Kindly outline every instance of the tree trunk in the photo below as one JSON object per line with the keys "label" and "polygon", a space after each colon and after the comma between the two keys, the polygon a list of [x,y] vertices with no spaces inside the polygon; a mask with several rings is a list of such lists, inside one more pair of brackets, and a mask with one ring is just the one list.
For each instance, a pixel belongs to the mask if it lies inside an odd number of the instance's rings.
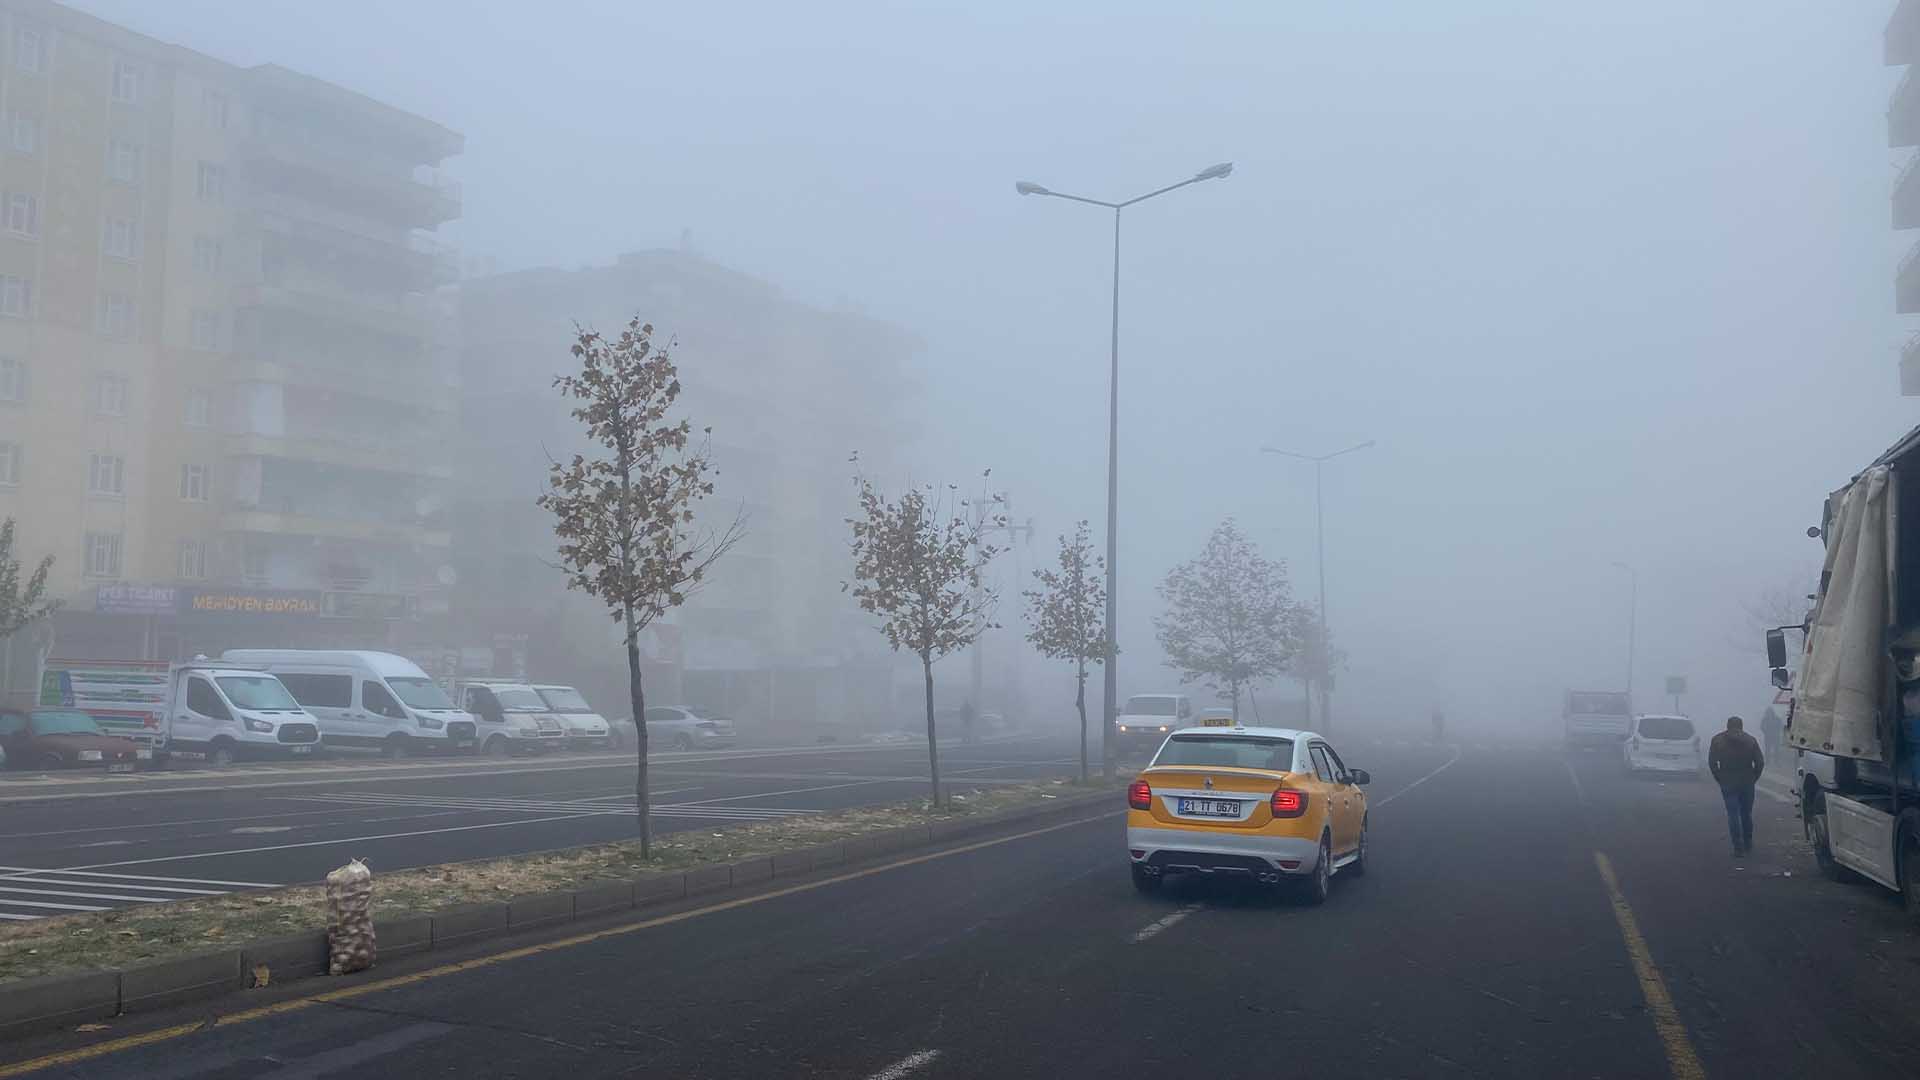
{"label": "tree trunk", "polygon": [[650,859],[652,834],[651,830],[648,755],[648,734],[645,722],[645,697],[636,630],[632,608],[629,604],[624,610],[628,669],[630,684],[630,704],[636,730],[636,808],[640,831],[642,861]]}
{"label": "tree trunk", "polygon": [[1085,694],[1087,675],[1085,663],[1083,659],[1077,664],[1076,707],[1078,713],[1080,733],[1079,743],[1080,755],[1080,780],[1083,785],[1089,784],[1088,738]]}
{"label": "tree trunk", "polygon": [[926,728],[929,745],[930,774],[932,789],[932,804],[937,809],[941,804],[941,794],[937,739],[934,715],[933,678],[931,668],[931,658],[922,655],[925,687]]}

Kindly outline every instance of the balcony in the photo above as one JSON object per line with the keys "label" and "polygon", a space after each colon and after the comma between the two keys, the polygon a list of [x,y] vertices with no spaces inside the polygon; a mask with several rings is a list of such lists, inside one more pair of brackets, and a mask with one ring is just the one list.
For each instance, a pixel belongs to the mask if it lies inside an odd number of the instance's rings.
{"label": "balcony", "polygon": [[287,350],[261,350],[239,356],[228,370],[230,380],[311,388],[386,402],[405,404],[431,415],[422,418],[426,424],[459,410],[458,379],[430,369],[425,357],[405,362],[375,353],[328,357]]}
{"label": "balcony", "polygon": [[239,506],[222,513],[219,527],[226,532],[286,536],[302,536],[332,539],[386,542],[438,548],[451,547],[451,533],[448,529],[417,525],[397,524],[287,512],[279,512]]}
{"label": "balcony", "polygon": [[1901,351],[1900,372],[1901,392],[1903,396],[1920,396],[1920,333],[1915,333],[1906,340]]}
{"label": "balcony", "polygon": [[228,435],[222,442],[225,455],[239,457],[268,457],[446,480],[452,480],[453,469],[447,455],[449,440],[400,437],[374,437],[358,439],[294,435],[283,437],[255,434]]}
{"label": "balcony", "polygon": [[425,166],[409,169],[393,164],[370,164],[367,155],[358,147],[336,146],[290,133],[256,133],[243,139],[239,148],[249,164],[251,185],[260,192],[288,191],[322,203],[355,207],[407,226],[429,228],[459,218],[462,208],[462,187],[436,170]]}
{"label": "balcony", "polygon": [[1884,63],[1889,66],[1906,65],[1920,62],[1920,0],[1900,0],[1883,33]]}
{"label": "balcony", "polygon": [[323,323],[346,323],[392,337],[422,340],[430,336],[432,313],[427,305],[404,295],[398,298],[385,298],[371,295],[357,296],[268,284],[254,284],[238,289],[238,306],[293,313],[311,321]]}
{"label": "balcony", "polygon": [[1920,243],[1917,243],[1901,261],[1895,277],[1896,299],[1895,310],[1901,314],[1920,314]]}
{"label": "balcony", "polygon": [[[456,250],[422,233],[407,231],[402,239],[379,236],[279,210],[260,209],[252,213],[252,222],[260,231],[284,238],[291,243],[317,248],[329,255],[340,251],[385,270],[388,264],[397,269],[403,282],[401,292],[419,292],[456,282],[460,277]],[[287,204],[293,200],[276,200]]]}
{"label": "balcony", "polygon": [[1920,81],[1915,78],[1915,71],[1920,69],[1910,67],[1892,94],[1887,112],[1888,146],[1894,148],[1920,146]]}

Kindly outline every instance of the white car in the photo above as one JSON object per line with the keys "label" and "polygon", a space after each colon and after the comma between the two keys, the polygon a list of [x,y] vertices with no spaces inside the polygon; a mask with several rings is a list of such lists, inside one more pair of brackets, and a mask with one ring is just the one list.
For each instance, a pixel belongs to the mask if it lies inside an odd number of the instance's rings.
{"label": "white car", "polygon": [[1626,768],[1632,772],[1658,772],[1696,775],[1706,767],[1706,752],[1691,720],[1685,716],[1651,714],[1634,717],[1628,739],[1622,744]]}

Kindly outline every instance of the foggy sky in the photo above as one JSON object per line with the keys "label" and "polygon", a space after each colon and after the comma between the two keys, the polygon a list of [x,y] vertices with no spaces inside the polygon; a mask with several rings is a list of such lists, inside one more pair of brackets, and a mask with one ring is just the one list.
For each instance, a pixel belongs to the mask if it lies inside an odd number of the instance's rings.
{"label": "foggy sky", "polygon": [[1880,66],[1880,34],[1893,1],[1848,6],[1767,0],[1589,5],[1487,0],[1207,5],[1207,14],[1144,3],[858,5],[376,2],[372,0],[81,0],[81,9],[237,63],[279,62],[426,115],[466,133],[464,217],[442,233],[502,268],[607,262],[618,251],[680,242],[817,304],[850,304],[923,335],[929,392],[916,477],[963,480],[992,465],[1043,538],[1103,515],[1109,220],[1099,209],[1014,195],[1016,178],[1098,197],[1125,198],[1230,159],[1237,173],[1128,211],[1123,268],[1122,690],[1161,690],[1173,679],[1149,668],[1154,582],[1232,513],[1313,592],[1312,467],[1256,453],[1262,443],[1323,452],[1372,437],[1379,445],[1329,467],[1329,600],[1336,636],[1353,656],[1338,703],[1350,714],[1421,717],[1437,704],[1459,723],[1557,727],[1560,690],[1624,682],[1627,560],[1641,571],[1637,704],[1659,708],[1661,676],[1690,675],[1694,715],[1754,714],[1771,694],[1758,654],[1737,652],[1741,602],[1816,565],[1819,500],[1913,424],[1917,410],[1899,396],[1891,276],[1907,238],[1889,231],[1888,194],[1901,157],[1885,147],[1885,101],[1900,71]]}

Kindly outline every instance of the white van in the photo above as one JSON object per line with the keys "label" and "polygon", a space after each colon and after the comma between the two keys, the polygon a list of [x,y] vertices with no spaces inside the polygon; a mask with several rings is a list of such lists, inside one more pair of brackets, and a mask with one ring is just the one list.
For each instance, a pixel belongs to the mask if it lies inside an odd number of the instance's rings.
{"label": "white van", "polygon": [[1158,746],[1170,732],[1192,725],[1193,708],[1189,697],[1183,694],[1138,694],[1127,699],[1115,720],[1115,740],[1120,746],[1142,743]]}
{"label": "white van", "polygon": [[319,725],[273,674],[225,665],[190,664],[173,668],[164,726],[166,752],[201,752],[214,765],[227,765],[242,757],[295,756],[310,755],[321,740]]}
{"label": "white van", "polygon": [[510,753],[537,753],[565,746],[567,739],[566,727],[530,685],[511,682],[480,680],[466,683],[458,689],[461,704],[476,721],[476,740],[483,753],[496,756]]}
{"label": "white van", "polygon": [[419,751],[448,752],[477,745],[475,719],[457,708],[441,688],[416,665],[402,657],[385,652],[359,651],[243,649],[223,652],[226,662],[260,667],[278,677],[295,699],[317,719],[324,745],[379,749],[391,757],[404,757]]}
{"label": "white van", "polygon": [[610,750],[614,744],[610,726],[607,720],[597,712],[575,687],[549,684],[533,684],[532,688],[565,727],[569,744],[574,747],[591,746]]}

